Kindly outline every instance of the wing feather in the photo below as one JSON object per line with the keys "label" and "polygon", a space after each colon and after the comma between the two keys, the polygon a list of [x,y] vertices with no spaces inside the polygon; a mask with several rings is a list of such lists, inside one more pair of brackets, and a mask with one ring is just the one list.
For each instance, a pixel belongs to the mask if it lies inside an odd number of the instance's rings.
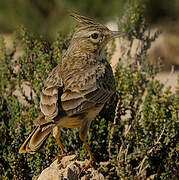
{"label": "wing feather", "polygon": [[[99,70],[95,78],[93,75],[94,79],[89,79],[92,77],[90,73],[86,73],[86,76],[91,76],[89,77],[85,77],[84,73],[81,77],[78,78],[83,81],[84,81],[84,79],[88,80],[91,82],[86,81],[86,84],[82,87],[79,80],[79,87],[72,88],[65,91],[62,96],[61,101],[63,109],[69,113],[69,115],[72,115],[79,114],[95,106],[100,104],[104,104],[112,95],[115,91],[114,84],[114,80],[111,67],[108,63],[104,64],[104,70],[102,66],[98,69],[101,70],[101,75]],[[92,71],[90,72],[95,72],[95,67]]]}
{"label": "wing feather", "polygon": [[105,59],[105,62],[101,63],[98,65],[90,66],[90,68],[84,71],[77,72],[77,74],[73,74],[72,78],[66,71],[64,71],[63,78],[63,83],[59,73],[59,65],[53,69],[48,78],[42,91],[41,99],[40,104],[41,110],[45,117],[52,120],[57,117],[63,112],[68,116],[73,116],[82,113],[86,112],[90,109],[97,105],[105,103],[110,97],[114,92],[114,80],[111,68],[109,64]]}
{"label": "wing feather", "polygon": [[61,95],[63,91],[63,85],[61,77],[59,75],[59,71],[58,73],[59,67],[59,65],[55,67],[50,74],[45,83],[45,85],[42,91],[40,103],[40,107],[42,112],[46,117],[48,119],[52,119],[58,115],[59,111],[58,102]]}

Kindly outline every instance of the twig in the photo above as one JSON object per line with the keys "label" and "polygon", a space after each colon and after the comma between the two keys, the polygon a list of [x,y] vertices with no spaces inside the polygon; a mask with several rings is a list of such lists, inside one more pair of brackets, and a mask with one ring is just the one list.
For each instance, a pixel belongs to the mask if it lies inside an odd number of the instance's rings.
{"label": "twig", "polygon": [[109,151],[109,159],[111,159],[112,155],[111,151],[112,141],[114,133],[114,127],[115,127],[118,116],[118,111],[120,103],[120,100],[118,100],[115,111],[114,123],[113,121],[112,125],[111,132],[109,136],[108,153]]}
{"label": "twig", "polygon": [[141,173],[142,175],[142,173],[148,166],[147,164],[143,169],[143,165],[145,161],[148,157],[149,154],[152,153],[152,152],[156,147],[159,143],[160,145],[160,140],[163,134],[166,127],[165,123],[164,126],[164,127],[157,141],[154,145],[147,153],[147,155],[145,155],[145,156],[137,168],[138,169],[139,169],[138,175],[139,177]]}
{"label": "twig", "polygon": [[127,146],[125,150],[125,163],[127,163],[127,157],[129,148],[129,144],[127,144]]}
{"label": "twig", "polygon": [[171,77],[174,72],[174,65],[172,65],[171,68],[170,73],[168,75],[164,84],[167,84]]}

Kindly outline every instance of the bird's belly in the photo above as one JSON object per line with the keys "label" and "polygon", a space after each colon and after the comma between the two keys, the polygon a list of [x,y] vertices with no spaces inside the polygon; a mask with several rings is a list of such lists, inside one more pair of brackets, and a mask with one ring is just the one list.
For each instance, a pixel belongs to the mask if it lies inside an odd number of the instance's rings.
{"label": "bird's belly", "polygon": [[81,127],[84,123],[84,121],[92,121],[101,110],[103,108],[104,104],[101,105],[96,107],[94,107],[92,108],[86,112],[79,114],[78,114],[71,116],[72,117],[67,116],[59,120],[58,125],[59,126],[67,128],[77,128]]}
{"label": "bird's belly", "polygon": [[82,124],[85,119],[82,119],[78,117],[66,117],[62,119],[61,119],[58,125],[59,126],[61,126],[67,128],[76,128],[81,127]]}

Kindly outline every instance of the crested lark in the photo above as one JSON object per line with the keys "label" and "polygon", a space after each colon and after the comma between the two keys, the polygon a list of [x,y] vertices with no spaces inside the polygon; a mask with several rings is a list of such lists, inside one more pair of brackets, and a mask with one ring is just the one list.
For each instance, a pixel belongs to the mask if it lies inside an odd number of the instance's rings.
{"label": "crested lark", "polygon": [[62,157],[66,154],[60,140],[60,127],[73,128],[80,127],[80,137],[84,144],[90,156],[90,160],[85,169],[89,167],[94,159],[86,139],[89,127],[91,122],[101,110],[108,99],[112,96],[115,91],[113,73],[110,65],[106,59],[104,50],[107,43],[112,39],[123,34],[118,31],[111,31],[103,25],[94,21],[93,19],[82,16],[76,13],[72,13],[71,16],[78,21],[78,25],[77,25],[69,46],[60,63],[52,71],[46,81],[41,95],[40,106],[42,113],[40,117],[35,120],[36,127],[20,148],[19,153],[34,153],[41,148],[51,131],[53,130],[53,135],[56,139],[62,152]]}

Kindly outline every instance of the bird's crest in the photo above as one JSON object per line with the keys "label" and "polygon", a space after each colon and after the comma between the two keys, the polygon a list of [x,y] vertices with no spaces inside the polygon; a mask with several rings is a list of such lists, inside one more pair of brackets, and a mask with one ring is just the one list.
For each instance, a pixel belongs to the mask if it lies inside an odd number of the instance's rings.
{"label": "bird's crest", "polygon": [[70,13],[70,16],[74,18],[75,20],[81,24],[81,23],[85,25],[85,24],[88,25],[99,25],[99,23],[97,23],[94,19],[80,15],[79,13],[73,11],[73,12]]}
{"label": "bird's crest", "polygon": [[74,18],[78,23],[76,26],[75,31],[77,32],[88,29],[89,30],[100,30],[98,29],[106,30],[107,28],[103,25],[97,22],[93,19],[85,16],[83,16],[78,13],[73,11],[73,12],[70,13],[70,16]]}

